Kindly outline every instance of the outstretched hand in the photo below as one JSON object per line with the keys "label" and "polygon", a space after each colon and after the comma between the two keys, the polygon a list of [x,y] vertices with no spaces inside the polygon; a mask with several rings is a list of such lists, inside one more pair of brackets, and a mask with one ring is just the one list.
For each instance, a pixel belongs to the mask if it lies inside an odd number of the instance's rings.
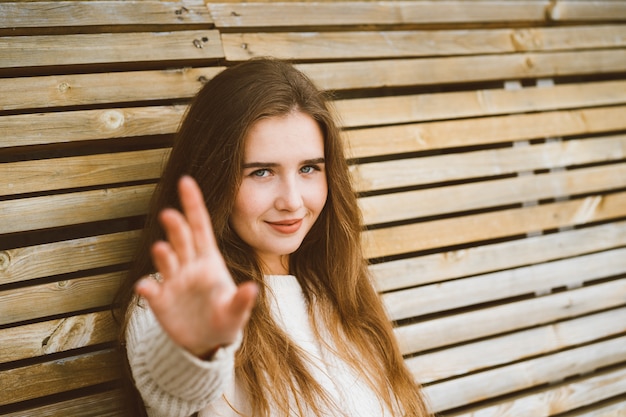
{"label": "outstretched hand", "polygon": [[153,261],[162,278],[161,282],[148,278],[141,279],[136,287],[136,292],[146,299],[162,327],[172,340],[196,356],[203,358],[209,356],[219,347],[234,342],[248,320],[256,299],[257,285],[250,282],[236,286],[218,249],[209,216],[199,187],[191,177],[182,177],[179,183],[179,194],[183,213],[173,209],[164,209],[159,216],[168,240],[156,242],[152,248]]}

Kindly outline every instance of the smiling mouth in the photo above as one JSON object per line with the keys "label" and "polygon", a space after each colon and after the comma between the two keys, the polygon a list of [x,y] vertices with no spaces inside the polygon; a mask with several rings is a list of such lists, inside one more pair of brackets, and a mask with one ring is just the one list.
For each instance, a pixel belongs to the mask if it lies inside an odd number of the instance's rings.
{"label": "smiling mouth", "polygon": [[291,234],[297,232],[300,228],[302,224],[302,219],[297,219],[293,220],[288,220],[276,222],[267,222],[267,224],[280,233],[285,234]]}

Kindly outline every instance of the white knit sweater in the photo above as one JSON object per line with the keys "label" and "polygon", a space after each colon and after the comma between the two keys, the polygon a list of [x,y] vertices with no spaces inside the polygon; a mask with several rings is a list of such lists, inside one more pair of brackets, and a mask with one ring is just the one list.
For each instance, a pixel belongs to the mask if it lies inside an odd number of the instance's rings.
{"label": "white knit sweater", "polygon": [[[161,328],[148,306],[144,302],[142,307],[136,307],[133,311],[127,332],[127,352],[136,385],[143,397],[150,417],[187,417],[198,411],[200,417],[239,417],[234,408],[244,415],[252,415],[246,394],[238,385],[234,375],[234,355],[239,346],[240,342],[219,350],[211,361],[200,360],[175,344]],[[314,337],[301,288],[295,276],[265,276],[270,290],[270,300],[273,317],[300,347],[309,353],[311,363],[310,372],[329,393],[339,410],[330,410],[323,416],[372,417],[392,416],[390,412],[354,370]]]}

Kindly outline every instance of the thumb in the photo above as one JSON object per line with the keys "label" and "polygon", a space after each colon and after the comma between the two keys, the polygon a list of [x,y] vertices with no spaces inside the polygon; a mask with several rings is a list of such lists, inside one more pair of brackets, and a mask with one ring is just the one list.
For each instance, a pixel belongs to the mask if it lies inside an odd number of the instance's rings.
{"label": "thumb", "polygon": [[145,277],[139,280],[135,286],[135,292],[140,296],[146,299],[151,306],[153,301],[160,295],[161,289],[161,285],[153,279]]}
{"label": "thumb", "polygon": [[255,303],[258,292],[258,287],[256,283],[252,282],[247,282],[240,285],[230,304],[229,309],[230,314],[238,320],[240,321],[240,325],[243,326],[248,319]]}

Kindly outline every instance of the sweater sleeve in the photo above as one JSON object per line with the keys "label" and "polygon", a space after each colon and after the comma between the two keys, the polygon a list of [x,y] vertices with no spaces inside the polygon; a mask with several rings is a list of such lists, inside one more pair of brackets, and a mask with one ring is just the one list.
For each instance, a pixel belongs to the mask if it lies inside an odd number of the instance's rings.
{"label": "sweater sleeve", "polygon": [[133,309],[126,333],[128,358],[135,384],[143,399],[148,415],[152,417],[186,417],[203,409],[221,396],[227,386],[232,380],[234,373],[234,355],[241,342],[241,337],[236,343],[219,349],[211,361],[203,361],[173,342],[162,329],[146,302],[139,302]]}

